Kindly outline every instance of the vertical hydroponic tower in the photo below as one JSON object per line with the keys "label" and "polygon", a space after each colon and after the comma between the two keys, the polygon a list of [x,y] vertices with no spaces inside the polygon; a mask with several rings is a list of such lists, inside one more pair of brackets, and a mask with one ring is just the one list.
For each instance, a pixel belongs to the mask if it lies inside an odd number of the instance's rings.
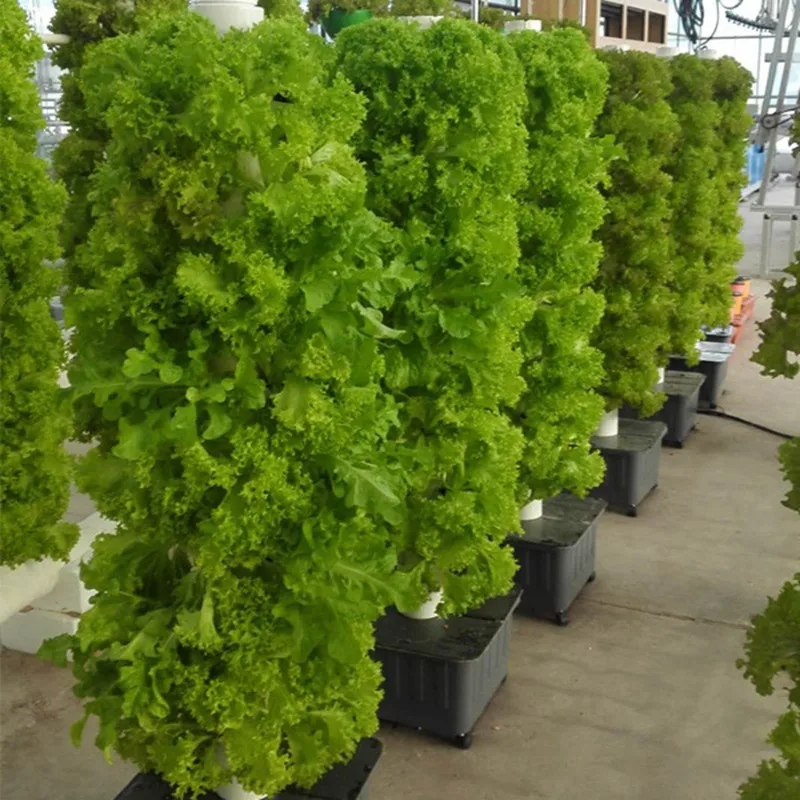
{"label": "vertical hydroponic tower", "polygon": [[696,361],[701,326],[718,321],[727,322],[725,305],[719,302],[727,297],[729,302],[731,276],[720,275],[718,270],[709,268],[706,255],[713,233],[717,211],[717,174],[720,144],[717,132],[721,123],[721,110],[714,96],[714,74],[717,68],[714,62],[691,55],[679,55],[669,62],[673,87],[669,97],[669,103],[680,124],[680,139],[667,165],[667,170],[672,178],[670,200],[672,209],[671,226],[673,268],[669,286],[677,301],[670,304],[670,331],[669,352]]}
{"label": "vertical hydroponic tower", "polygon": [[45,558],[64,559],[77,538],[76,527],[59,522],[69,502],[69,460],[62,444],[69,434],[69,413],[59,395],[58,376],[65,356],[58,324],[50,315],[49,299],[58,292],[58,271],[52,261],[58,258],[57,225],[64,206],[64,190],[49,177],[46,163],[37,156],[37,134],[43,125],[33,73],[42,49],[16,0],[0,0],[0,267],[0,351],[3,365],[0,374],[0,505],[2,509],[1,565],[17,566],[26,561]]}
{"label": "vertical hydroponic tower", "polygon": [[426,31],[394,20],[380,20],[342,31],[336,45],[339,70],[366,100],[366,120],[356,140],[357,154],[367,169],[369,208],[395,227],[397,242],[392,272],[401,289],[381,320],[393,340],[386,350],[385,388],[398,400],[398,456],[410,485],[404,517],[395,528],[394,541],[421,595],[442,587],[447,611],[464,611],[508,589],[516,564],[502,542],[517,525],[516,481],[523,438],[502,410],[516,402],[524,385],[520,378],[519,329],[530,318],[531,304],[521,293],[514,196],[525,178],[525,143],[522,116],[525,99],[521,69],[510,45],[496,32],[461,20],[442,20]]}
{"label": "vertical hydroponic tower", "polygon": [[732,57],[724,57],[711,62],[713,78],[712,94],[720,112],[717,128],[715,183],[716,192],[713,205],[712,228],[706,253],[708,277],[704,299],[708,318],[705,323],[712,326],[728,324],[731,303],[730,284],[736,277],[735,266],[745,252],[739,234],[743,221],[739,213],[740,192],[746,182],[744,142],[752,125],[752,119],[747,110],[747,102],[751,92],[753,76]]}
{"label": "vertical hydroponic tower", "polygon": [[517,199],[521,255],[519,276],[527,294],[534,302],[535,312],[521,335],[525,389],[511,416],[525,435],[525,448],[520,467],[519,503],[550,498],[564,490],[581,494],[602,480],[602,458],[590,450],[590,439],[603,412],[603,400],[594,390],[603,377],[602,354],[588,343],[602,314],[603,298],[592,288],[602,251],[594,236],[603,219],[605,206],[599,185],[606,175],[608,144],[591,135],[607,94],[607,71],[580,31],[566,28],[544,33],[522,33],[509,36],[525,74],[527,102],[524,120],[528,135],[527,180]]}
{"label": "vertical hydroponic tower", "polygon": [[679,134],[678,123],[667,101],[671,90],[669,64],[653,55],[632,51],[599,53],[610,74],[608,99],[598,123],[598,134],[614,136],[618,148],[610,168],[610,180],[604,192],[609,210],[599,233],[604,252],[594,287],[606,298],[605,312],[592,343],[603,353],[606,376],[600,388],[609,411],[629,403],[647,416],[658,410],[664,398],[656,389],[658,371],[670,342],[670,305],[680,300],[670,295],[668,284],[672,274],[671,215],[669,199],[672,183],[667,168]]}
{"label": "vertical hydroponic tower", "polygon": [[221,37],[209,21],[188,11],[94,46],[81,67],[78,86],[87,116],[104,131],[106,156],[84,178],[87,228],[74,250],[67,310],[76,324],[70,372],[78,430],[94,447],[80,464],[79,482],[118,531],[98,539],[82,577],[96,595],[75,636],[51,642],[46,651],[59,660],[70,652],[86,714],[100,717],[97,745],[164,777],[176,792],[214,790],[234,777],[248,790],[271,796],[292,783],[309,786],[375,729],[381,671],[370,657],[373,624],[385,605],[396,601],[394,551],[387,544],[386,526],[403,507],[403,485],[387,461],[384,441],[397,422],[397,408],[382,390],[381,305],[390,299],[395,285],[378,256],[385,229],[364,207],[365,176],[347,143],[362,122],[362,103],[343,79],[328,80],[326,46],[296,22],[275,20]]}

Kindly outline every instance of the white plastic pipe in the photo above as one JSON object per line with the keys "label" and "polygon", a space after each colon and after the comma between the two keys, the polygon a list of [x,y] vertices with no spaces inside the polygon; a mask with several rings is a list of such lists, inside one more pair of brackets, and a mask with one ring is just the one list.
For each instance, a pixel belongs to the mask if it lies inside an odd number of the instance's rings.
{"label": "white plastic pipe", "polygon": [[223,800],[262,800],[263,795],[260,793],[251,792],[244,789],[238,781],[235,780],[221,787],[216,790],[217,795]]}
{"label": "white plastic pipe", "polygon": [[[60,573],[66,563],[47,558],[41,561],[29,561],[15,568],[0,566],[0,623],[4,622],[14,614],[52,591],[55,587]],[[96,536],[101,532],[109,532],[114,530],[114,523],[103,518],[99,513],[95,513],[81,523],[79,538],[68,557],[67,563],[80,559],[88,552]]]}
{"label": "white plastic pipe", "polygon": [[542,22],[539,20],[510,20],[504,24],[504,32],[507,33],[519,32],[529,30],[541,32],[542,26]]}
{"label": "white plastic pipe", "polygon": [[417,620],[426,620],[438,617],[437,610],[443,599],[443,591],[440,589],[430,593],[427,600],[415,609],[408,611],[401,611],[400,613],[409,618]]}
{"label": "white plastic pipe", "polygon": [[520,521],[527,521],[541,518],[543,514],[543,505],[542,500],[534,499],[525,505],[520,511]]}
{"label": "white plastic pipe", "polygon": [[610,437],[618,435],[619,423],[618,411],[617,409],[607,412],[601,419],[596,432],[596,436],[601,437]]}
{"label": "white plastic pipe", "polygon": [[398,16],[397,19],[408,24],[416,24],[423,30],[429,29],[437,22],[443,19],[443,16],[425,15],[419,15],[417,16]]}
{"label": "white plastic pipe", "polygon": [[260,22],[264,19],[264,11],[256,5],[256,0],[190,0],[190,10],[200,14],[210,20],[215,26],[222,36],[232,28],[247,29]]}

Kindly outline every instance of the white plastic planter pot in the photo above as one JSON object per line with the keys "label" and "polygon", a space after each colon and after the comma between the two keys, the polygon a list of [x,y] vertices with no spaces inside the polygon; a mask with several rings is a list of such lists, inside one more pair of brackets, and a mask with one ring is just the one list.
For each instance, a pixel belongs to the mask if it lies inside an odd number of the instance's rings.
{"label": "white plastic planter pot", "polygon": [[534,499],[525,505],[520,511],[520,519],[522,522],[526,521],[535,520],[541,518],[543,513],[543,501]]}
{"label": "white plastic planter pot", "polygon": [[257,793],[245,790],[238,781],[234,781],[216,790],[220,800],[262,800],[262,795]]}
{"label": "white plastic planter pot", "polygon": [[409,24],[416,24],[423,30],[430,28],[437,22],[443,19],[443,16],[425,15],[420,15],[418,16],[397,16],[398,19]]}
{"label": "white plastic planter pot", "polygon": [[255,0],[192,0],[189,9],[202,15],[212,22],[222,36],[233,28],[245,30],[264,20],[264,11],[256,5]]}
{"label": "white plastic planter pot", "polygon": [[540,20],[512,20],[504,23],[504,33],[511,33],[523,31],[541,31],[542,27],[542,24]]}
{"label": "white plastic planter pot", "polygon": [[99,513],[95,513],[81,523],[79,537],[66,562],[54,561],[48,558],[41,561],[29,561],[15,568],[0,566],[0,623],[4,622],[21,609],[31,605],[37,600],[51,593],[55,588],[61,573],[70,563],[82,560],[89,552],[94,539],[100,532],[108,532],[114,529],[114,524],[102,517]]}
{"label": "white plastic planter pot", "polygon": [[604,414],[600,421],[595,435],[598,437],[613,437],[618,435],[619,429],[619,417],[618,410],[615,409]]}
{"label": "white plastic planter pot", "polygon": [[403,611],[400,612],[408,618],[416,620],[427,620],[437,618],[438,616],[437,610],[443,599],[443,593],[441,589],[430,593],[427,600],[415,609]]}

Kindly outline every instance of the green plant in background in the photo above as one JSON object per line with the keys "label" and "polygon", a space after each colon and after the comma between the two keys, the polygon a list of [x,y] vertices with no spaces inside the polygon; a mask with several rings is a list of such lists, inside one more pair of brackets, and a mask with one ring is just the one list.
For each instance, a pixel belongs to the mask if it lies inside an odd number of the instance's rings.
{"label": "green plant in background", "polygon": [[[592,40],[592,34],[590,29],[575,20],[567,19],[562,20],[550,19],[544,19],[542,22],[542,30],[546,32],[551,30],[563,28],[574,29],[580,31],[589,44]],[[519,15],[516,19],[536,18],[523,15]]]}
{"label": "green plant in background", "polygon": [[[331,14],[341,17],[360,11],[369,12],[369,16],[385,16],[389,11],[389,0],[310,0],[308,5],[307,18],[311,21],[326,23],[330,26],[332,21]],[[337,26],[335,33],[338,34],[339,30]]]}
{"label": "green plant in background", "polygon": [[66,263],[66,275],[68,279],[75,266],[72,256],[76,246],[84,241],[91,225],[90,206],[87,196],[89,177],[105,155],[108,133],[102,120],[93,119],[86,109],[80,82],[80,72],[84,61],[93,46],[106,39],[138,30],[141,23],[154,15],[176,13],[187,8],[187,0],[55,0],[55,12],[50,25],[52,32],[69,36],[69,42],[54,47],[53,62],[64,71],[60,78],[62,94],[59,116],[70,128],[54,154],[53,165],[59,178],[68,190],[68,201],[62,222],[61,237]]}
{"label": "green plant in background", "polygon": [[0,373],[0,506],[2,510],[2,529],[0,539],[0,564],[16,566],[30,559],[66,559],[77,537],[77,527],[59,522],[69,502],[70,463],[62,445],[69,432],[69,414],[59,397],[58,374],[65,358],[60,331],[49,310],[49,300],[57,291],[59,272],[45,261],[58,258],[57,225],[65,200],[63,188],[48,177],[46,163],[36,156],[38,131],[44,127],[33,77],[35,62],[43,56],[41,43],[29,28],[24,12],[15,0],[0,0],[0,266],[0,355],[3,364]]}
{"label": "green plant in background", "polygon": [[[696,347],[702,325],[715,320],[719,321],[720,310],[718,302],[710,309],[706,305],[709,298],[726,297],[730,304],[730,278],[708,268],[705,255],[713,232],[717,195],[717,161],[719,148],[718,133],[721,122],[721,110],[713,95],[714,76],[718,66],[714,62],[691,55],[679,55],[669,62],[673,86],[669,101],[681,127],[680,141],[666,167],[673,180],[670,198],[672,208],[671,233],[674,249],[670,288],[677,301],[670,305],[670,331],[669,352],[685,356],[693,363],[700,357]],[[708,287],[709,281],[721,280],[720,286]]]}
{"label": "green plant in background", "polygon": [[[792,580],[785,583],[775,598],[769,598],[766,609],[752,620],[745,647],[745,658],[737,662],[760,695],[771,695],[775,689],[774,682],[780,676],[781,686],[789,682],[788,707],[769,736],[769,741],[778,751],[778,756],[761,762],[757,774],[740,787],[739,794],[742,800],[769,800],[800,797],[800,572]],[[771,293],[772,309],[769,319],[758,323],[762,336],[761,343],[752,359],[763,367],[762,374],[776,377],[795,378],[800,370],[800,256],[786,271],[795,279],[791,285],[784,279],[776,282]],[[800,437],[795,437],[780,447],[779,455],[784,476],[791,486],[783,505],[800,513]]]}
{"label": "green plant in background", "polygon": [[258,0],[258,5],[264,9],[266,18],[282,18],[295,19],[299,21],[305,19],[298,0]]}
{"label": "green plant in background", "polygon": [[[517,18],[504,10],[482,5],[479,8],[479,17],[478,22],[495,30],[503,31],[506,22]],[[471,16],[467,12],[467,17]]]}
{"label": "green plant in background", "polygon": [[456,8],[452,0],[392,0],[391,5],[391,14],[394,16],[454,16],[456,12]]}
{"label": "green plant in background", "polygon": [[717,134],[715,177],[716,194],[712,206],[712,229],[706,253],[707,277],[703,302],[706,308],[706,324],[712,326],[729,324],[731,303],[730,284],[736,277],[735,266],[745,252],[739,234],[743,220],[739,213],[740,192],[747,179],[744,171],[746,158],[745,142],[753,121],[746,108],[753,84],[753,76],[733,58],[724,57],[710,62],[714,68],[713,95],[720,112]]}
{"label": "green plant in background", "polygon": [[588,341],[602,314],[603,298],[589,286],[596,276],[602,247],[592,236],[603,220],[604,202],[599,187],[606,175],[609,151],[606,141],[590,136],[606,99],[608,72],[581,33],[572,29],[556,29],[548,33],[518,33],[509,36],[524,71],[527,91],[525,122],[528,133],[528,178],[517,198],[522,283],[536,305],[536,312],[523,331],[521,342],[526,387],[511,417],[524,433],[526,446],[520,468],[520,504],[533,498],[546,499],[564,490],[581,494],[602,480],[603,464],[600,454],[591,452],[589,441],[603,412],[604,400],[592,390],[603,380],[602,356]]}
{"label": "green plant in background", "polygon": [[767,739],[778,751],[778,756],[762,761],[756,774],[739,788],[739,797],[743,800],[789,800],[800,796],[800,670],[800,572],[792,580],[785,583],[775,598],[770,597],[766,609],[752,620],[745,647],[745,658],[738,662],[738,666],[744,669],[744,674],[754,685],[759,694],[765,696],[773,694],[775,680],[780,677],[781,686],[787,681],[791,684],[788,693],[788,710],[782,715]]}
{"label": "green plant in background", "polygon": [[525,98],[521,68],[507,39],[489,29],[461,20],[443,20],[425,31],[393,20],[379,20],[342,32],[336,48],[339,69],[366,99],[367,117],[356,139],[356,151],[368,174],[368,206],[397,229],[404,290],[383,314],[382,323],[395,340],[386,353],[385,387],[399,402],[398,457],[409,480],[406,517],[394,530],[394,542],[422,598],[428,590],[444,587],[445,612],[460,612],[509,589],[516,565],[503,540],[519,524],[515,492],[523,438],[501,409],[516,402],[523,387],[520,377],[519,330],[533,312],[517,281],[518,250],[514,196],[525,178],[525,136],[521,121]]}
{"label": "green plant in background", "polygon": [[613,135],[619,149],[610,169],[610,180],[604,190],[609,210],[598,235],[604,250],[594,288],[605,297],[607,307],[591,343],[603,353],[606,376],[601,388],[609,411],[627,402],[647,417],[657,411],[665,399],[656,389],[657,369],[669,348],[671,305],[681,299],[670,296],[668,286],[672,273],[669,199],[672,182],[666,170],[679,134],[678,122],[667,101],[672,88],[668,62],[653,55],[638,52],[603,51],[598,54],[609,70],[609,94],[597,127],[599,135]]}
{"label": "green plant in background", "polygon": [[[270,796],[292,783],[309,786],[377,728],[380,670],[370,657],[373,623],[387,605],[405,600],[386,526],[403,522],[406,490],[387,443],[401,412],[379,384],[389,367],[383,345],[401,334],[380,321],[404,281],[377,256],[391,232],[364,208],[365,175],[346,143],[362,123],[363,104],[344,79],[329,80],[327,45],[289,20],[271,20],[221,38],[208,20],[188,12],[96,46],[82,67],[79,87],[88,115],[107,130],[107,156],[88,179],[91,227],[75,253],[78,268],[66,302],[76,325],[70,374],[78,430],[96,445],[80,463],[79,483],[118,531],[98,538],[81,578],[96,594],[75,635],[50,641],[41,653],[64,665],[70,652],[86,715],[99,717],[98,747],[165,777],[178,795],[219,787],[235,776],[247,790]],[[85,718],[72,731],[79,739]]]}
{"label": "green plant in background", "polygon": [[[795,280],[790,284],[785,278],[775,282],[768,296],[772,299],[771,316],[757,324],[762,334],[762,341],[751,359],[763,367],[762,374],[774,377],[795,378],[800,371],[800,252],[786,271]],[[779,451],[783,472],[791,487],[784,504],[788,507],[800,512],[800,438],[794,438],[783,444]]]}

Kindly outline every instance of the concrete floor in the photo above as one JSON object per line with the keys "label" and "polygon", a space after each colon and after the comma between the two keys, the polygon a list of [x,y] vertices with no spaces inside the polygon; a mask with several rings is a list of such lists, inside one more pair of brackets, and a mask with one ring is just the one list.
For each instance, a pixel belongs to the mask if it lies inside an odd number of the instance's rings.
{"label": "concrete floor", "polygon": [[[568,628],[524,618],[515,618],[509,677],[478,724],[472,749],[466,752],[411,731],[385,727],[379,734],[386,748],[369,793],[377,800],[538,800],[733,800],[737,787],[771,751],[763,742],[782,708],[783,697],[760,698],[736,670],[748,618],[762,609],[767,596],[800,567],[800,518],[779,504],[785,491],[776,462],[777,437],[728,420],[703,417],[683,450],[664,450],[658,490],[642,505],[638,519],[607,513],[601,522],[596,583],[589,585],[573,607]],[[80,707],[70,692],[70,675],[27,656],[4,651],[1,658],[2,800],[111,800],[135,770],[125,764],[106,765],[88,737],[79,752],[71,747],[66,734]],[[750,324],[731,362],[722,406],[729,412],[800,436],[800,381],[766,379],[748,359],[758,335]],[[740,270],[756,274],[758,220],[747,211],[743,237],[749,250]],[[758,318],[768,314],[767,282],[755,281]]]}

